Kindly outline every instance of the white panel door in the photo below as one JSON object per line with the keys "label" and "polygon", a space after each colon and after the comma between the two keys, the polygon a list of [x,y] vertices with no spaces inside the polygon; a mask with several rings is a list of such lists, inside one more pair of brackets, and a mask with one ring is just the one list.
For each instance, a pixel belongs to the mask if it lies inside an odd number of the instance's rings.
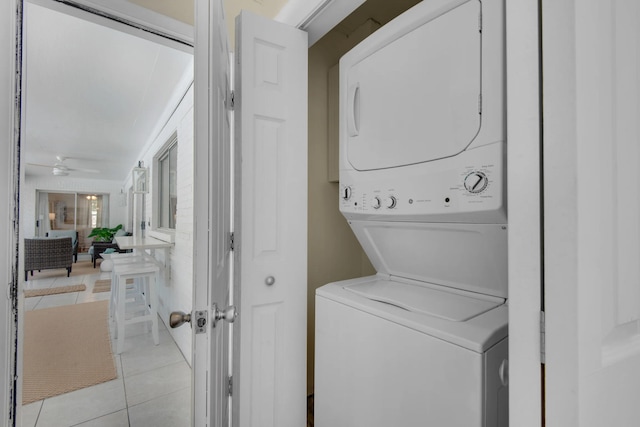
{"label": "white panel door", "polygon": [[563,2],[543,1],[543,58],[545,266],[546,344],[546,422],[550,427],[640,426],[640,236],[640,123],[640,3],[636,0],[576,0]]}
{"label": "white panel door", "polygon": [[[196,4],[195,67],[194,73],[195,111],[194,189],[198,201],[195,205],[195,252],[196,262],[192,319],[193,341],[193,383],[194,426],[227,427],[229,418],[229,324],[222,321],[213,326],[214,305],[223,310],[230,302],[230,273],[231,187],[230,154],[231,150],[230,131],[230,70],[228,41],[224,19],[222,0],[198,0]],[[197,312],[208,313],[209,320],[202,333],[197,333]]]}
{"label": "white panel door", "polygon": [[236,24],[235,119],[236,140],[235,153],[235,272],[234,301],[238,306],[239,316],[234,325],[233,398],[233,424],[237,426],[274,427],[298,427],[306,424],[307,195],[307,33],[243,11]]}

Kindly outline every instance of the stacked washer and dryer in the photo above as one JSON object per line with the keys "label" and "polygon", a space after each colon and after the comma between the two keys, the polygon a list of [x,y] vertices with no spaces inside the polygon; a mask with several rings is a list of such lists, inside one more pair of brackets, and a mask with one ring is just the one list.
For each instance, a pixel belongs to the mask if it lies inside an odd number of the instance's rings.
{"label": "stacked washer and dryer", "polygon": [[508,389],[506,150],[504,0],[424,0],[373,34],[340,60],[340,208],[375,268],[377,275],[328,284],[316,291],[315,424],[319,427],[433,426],[438,427],[504,427],[508,425]]}

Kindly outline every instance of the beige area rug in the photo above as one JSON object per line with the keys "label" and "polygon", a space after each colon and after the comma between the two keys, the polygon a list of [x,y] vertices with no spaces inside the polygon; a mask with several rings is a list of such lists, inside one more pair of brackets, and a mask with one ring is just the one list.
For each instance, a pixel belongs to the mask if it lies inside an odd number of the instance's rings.
{"label": "beige area rug", "polygon": [[26,312],[24,333],[23,404],[29,403],[108,381],[118,377],[112,351],[108,327],[108,301],[100,301],[31,311]]}
{"label": "beige area rug", "polygon": [[33,297],[49,295],[60,294],[65,293],[78,292],[86,290],[86,287],[85,284],[73,285],[58,287],[39,289],[24,290],[24,297]]}
{"label": "beige area rug", "polygon": [[[111,280],[109,279],[99,279],[101,280],[96,280],[93,289],[93,293],[107,292],[111,291]],[[133,279],[127,279],[127,284],[130,284],[134,282]]]}
{"label": "beige area rug", "polygon": [[96,280],[94,284],[93,291],[93,293],[96,293],[107,292],[111,290],[111,280],[109,279],[103,279],[99,280]]}
{"label": "beige area rug", "polygon": [[[100,267],[98,262],[96,265],[96,269],[93,268],[93,264],[91,260],[80,260],[76,263],[73,262],[70,277],[100,273]],[[42,270],[41,272],[35,271],[32,277],[30,271],[27,278],[30,280],[57,277],[67,277],[67,271],[63,268],[58,269]]]}

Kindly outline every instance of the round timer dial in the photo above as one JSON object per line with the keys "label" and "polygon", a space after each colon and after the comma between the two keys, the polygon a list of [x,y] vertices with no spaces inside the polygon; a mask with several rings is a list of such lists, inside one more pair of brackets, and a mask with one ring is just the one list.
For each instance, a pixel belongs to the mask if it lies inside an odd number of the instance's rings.
{"label": "round timer dial", "polygon": [[344,201],[348,201],[351,198],[352,194],[352,188],[349,186],[345,186],[341,191],[341,197]]}
{"label": "round timer dial", "polygon": [[486,189],[488,185],[488,178],[483,172],[475,171],[470,173],[465,177],[464,182],[464,186],[467,191],[474,194],[480,193]]}

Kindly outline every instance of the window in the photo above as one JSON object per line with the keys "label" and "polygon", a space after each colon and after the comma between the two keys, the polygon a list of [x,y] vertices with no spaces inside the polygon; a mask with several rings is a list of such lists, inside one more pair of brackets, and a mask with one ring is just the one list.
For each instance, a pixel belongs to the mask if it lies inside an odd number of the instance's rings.
{"label": "window", "polygon": [[36,223],[36,235],[43,238],[50,230],[77,230],[79,237],[79,252],[86,252],[91,245],[92,239],[86,237],[93,228],[109,226],[109,196],[105,194],[64,192],[50,192],[43,190],[37,190]]}
{"label": "window", "polygon": [[158,228],[175,229],[177,208],[177,152],[178,148],[177,137],[175,133],[170,139],[164,150],[157,156],[158,184],[157,188]]}

